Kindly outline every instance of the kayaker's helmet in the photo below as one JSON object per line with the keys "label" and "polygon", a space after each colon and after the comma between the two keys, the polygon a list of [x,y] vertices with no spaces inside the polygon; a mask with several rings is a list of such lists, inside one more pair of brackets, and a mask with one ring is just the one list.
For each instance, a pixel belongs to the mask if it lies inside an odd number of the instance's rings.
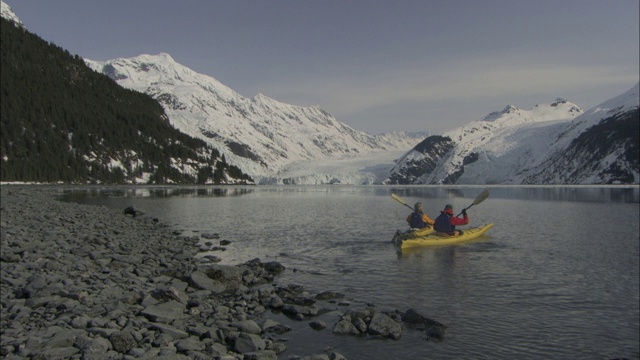
{"label": "kayaker's helmet", "polygon": [[453,206],[451,204],[447,204],[445,207],[444,212],[448,214],[453,215]]}
{"label": "kayaker's helmet", "polygon": [[422,212],[423,210],[423,204],[420,202],[416,202],[414,206],[414,210],[417,212]]}

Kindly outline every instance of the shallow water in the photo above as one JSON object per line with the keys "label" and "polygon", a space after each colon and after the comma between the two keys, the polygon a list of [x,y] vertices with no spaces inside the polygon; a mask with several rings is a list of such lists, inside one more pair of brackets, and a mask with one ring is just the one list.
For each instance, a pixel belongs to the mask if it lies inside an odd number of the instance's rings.
{"label": "shallow water", "polygon": [[[287,334],[289,350],[281,356],[314,354],[331,347],[351,359],[457,359],[640,358],[639,282],[640,204],[638,187],[489,187],[490,198],[468,210],[472,226],[491,222],[496,224],[484,237],[466,244],[425,248],[400,255],[389,242],[397,229],[405,230],[409,209],[392,200],[390,193],[399,194],[409,205],[422,200],[428,214],[434,219],[447,202],[453,204],[456,211],[470,205],[484,187],[392,187],[371,186],[281,187],[137,187],[69,188],[65,190],[65,200],[123,208],[133,205],[188,235],[215,233],[232,242],[224,252],[213,252],[226,264],[237,264],[258,257],[264,261],[278,260],[288,269],[275,280],[280,284],[301,284],[311,293],[329,290],[346,293],[355,309],[369,302],[384,310],[406,310],[411,308],[448,326],[444,342],[428,341],[422,332],[406,329],[399,341],[334,336],[329,329],[313,331],[306,321],[292,323],[296,330]],[[320,317],[331,326],[337,319],[335,312]]]}

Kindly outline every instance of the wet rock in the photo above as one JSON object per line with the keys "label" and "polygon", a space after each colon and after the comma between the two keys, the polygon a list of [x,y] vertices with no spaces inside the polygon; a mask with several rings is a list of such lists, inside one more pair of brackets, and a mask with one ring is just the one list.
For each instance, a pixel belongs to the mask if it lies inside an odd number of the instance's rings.
{"label": "wet rock", "polygon": [[281,263],[274,261],[270,262],[264,263],[264,269],[268,272],[274,274],[280,273],[281,272],[285,270],[285,268]]}
{"label": "wet rock", "polygon": [[439,327],[446,328],[446,326],[434,320],[432,320],[420,314],[414,309],[408,309],[401,317],[402,321],[408,324],[409,326],[420,329],[425,329],[429,327],[435,326]]}
{"label": "wet rock", "polygon": [[325,291],[315,295],[315,299],[318,300],[334,300],[344,298],[344,294],[339,293],[337,292],[329,291]]}
{"label": "wet rock", "polygon": [[327,326],[327,324],[323,321],[317,320],[309,323],[310,327],[315,330],[321,330],[326,328]]}
{"label": "wet rock", "polygon": [[344,318],[335,323],[332,329],[332,333],[340,335],[361,335],[360,331],[354,326],[349,318]]}
{"label": "wet rock", "polygon": [[219,239],[220,237],[220,235],[216,233],[205,233],[201,235],[202,238],[209,239]]}
{"label": "wet rock", "polygon": [[319,309],[313,306],[307,306],[293,305],[289,304],[282,307],[282,312],[287,315],[294,317],[301,315],[305,317],[317,316]]}
{"label": "wet rock", "polygon": [[124,215],[132,215],[133,218],[135,218],[137,214],[137,212],[134,206],[127,206],[123,211]]}
{"label": "wet rock", "polygon": [[375,313],[372,318],[368,328],[368,333],[372,335],[379,335],[386,338],[390,338],[396,340],[400,338],[402,333],[402,329],[401,325],[385,314],[381,313]]}

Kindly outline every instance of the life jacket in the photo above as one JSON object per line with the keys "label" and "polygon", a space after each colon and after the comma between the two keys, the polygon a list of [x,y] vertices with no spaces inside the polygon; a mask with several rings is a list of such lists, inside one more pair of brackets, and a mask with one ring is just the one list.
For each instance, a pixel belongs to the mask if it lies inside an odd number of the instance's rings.
{"label": "life jacket", "polygon": [[427,224],[423,219],[422,214],[421,214],[417,212],[413,212],[411,215],[410,226],[412,228],[420,228],[420,229],[424,228],[428,225]]}
{"label": "life jacket", "polygon": [[451,224],[449,215],[445,212],[441,212],[441,214],[437,217],[435,221],[434,228],[436,232],[449,233],[455,231],[455,227]]}

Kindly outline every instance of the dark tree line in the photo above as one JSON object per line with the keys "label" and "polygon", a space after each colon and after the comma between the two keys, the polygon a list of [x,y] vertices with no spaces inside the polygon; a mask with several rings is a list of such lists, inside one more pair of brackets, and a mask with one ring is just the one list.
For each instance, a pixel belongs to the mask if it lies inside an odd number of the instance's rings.
{"label": "dark tree line", "polygon": [[220,153],[205,142],[182,133],[171,125],[160,104],[148,95],[123,88],[106,76],[95,72],[85,65],[81,58],[3,19],[1,24],[0,103],[0,168],[2,181],[66,182],[83,183],[130,183],[145,173],[150,174],[149,183],[190,183],[223,182],[226,177],[247,181],[252,180],[239,169],[226,163]]}

